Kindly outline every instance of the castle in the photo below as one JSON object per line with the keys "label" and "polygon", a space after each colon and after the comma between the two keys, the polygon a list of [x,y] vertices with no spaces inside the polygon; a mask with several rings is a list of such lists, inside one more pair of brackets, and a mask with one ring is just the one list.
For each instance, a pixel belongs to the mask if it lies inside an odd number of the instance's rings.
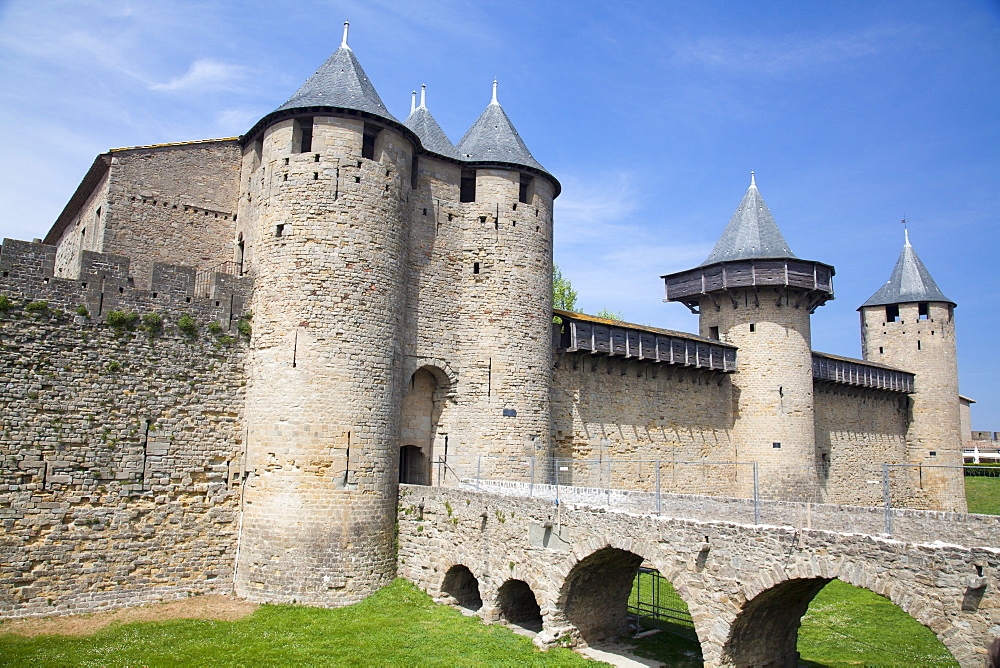
{"label": "castle", "polygon": [[[864,361],[815,352],[810,345],[810,314],[833,296],[833,266],[793,255],[753,181],[710,256],[696,268],[665,276],[666,298],[701,314],[697,336],[551,309],[553,204],[561,185],[530,153],[493,93],[492,101],[456,146],[445,136],[421,98],[403,123],[389,113],[349,46],[344,43],[287,101],[238,138],[116,149],[99,156],[43,241],[5,240],[0,253],[0,329],[3,333],[2,466],[0,616],[93,610],[196,593],[233,591],[252,600],[341,605],[360,600],[396,576],[394,532],[398,483],[455,484],[474,459],[483,477],[517,476],[525,459],[559,463],[568,483],[581,462],[755,462],[767,498],[862,505],[880,504],[883,489],[866,484],[882,464],[961,465],[960,416],[953,309],[907,241],[887,283],[860,307]],[[897,505],[964,511],[960,470],[912,467],[902,469]],[[673,491],[746,493],[746,478],[684,475]],[[645,473],[629,483],[650,488]]]}

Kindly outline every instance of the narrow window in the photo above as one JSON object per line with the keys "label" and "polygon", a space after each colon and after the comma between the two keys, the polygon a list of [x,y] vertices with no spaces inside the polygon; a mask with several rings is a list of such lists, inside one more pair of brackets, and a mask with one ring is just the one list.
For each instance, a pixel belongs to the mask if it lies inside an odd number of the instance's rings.
{"label": "narrow window", "polygon": [[719,340],[719,326],[710,326],[709,329],[709,338],[716,340]]}
{"label": "narrow window", "polygon": [[519,202],[528,203],[531,195],[531,186],[534,178],[521,172],[519,187]]}
{"label": "narrow window", "polygon": [[375,143],[378,132],[378,128],[369,124],[365,124],[363,133],[362,152],[362,157],[368,159],[375,160]]}
{"label": "narrow window", "polygon": [[417,155],[413,155],[411,159],[411,164],[410,181],[411,189],[415,189],[418,187],[419,171],[418,173],[419,163],[419,159]]}
{"label": "narrow window", "polygon": [[920,350],[922,349],[921,342],[919,339],[917,342],[917,346],[918,350]]}
{"label": "narrow window", "polygon": [[[102,211],[102,207],[98,207],[95,213],[97,219],[99,220],[101,216]],[[176,204],[175,207],[173,208],[176,208]]]}
{"label": "narrow window", "polygon": [[756,331],[755,327],[755,323],[750,323],[749,326],[749,330],[752,334],[753,333]]}
{"label": "narrow window", "polygon": [[275,228],[275,236],[280,238],[283,234],[284,224],[278,224]]}
{"label": "narrow window", "polygon": [[314,154],[314,162],[320,162],[320,154],[316,153],[318,154]]}
{"label": "narrow window", "polygon": [[313,180],[318,180],[318,172],[314,172],[313,175]]}
{"label": "narrow window", "polygon": [[929,304],[925,302],[920,302],[922,303],[918,303],[918,320],[927,320],[929,316]]}
{"label": "narrow window", "polygon": [[475,170],[463,170],[461,174],[460,189],[460,202],[474,202],[476,198],[476,174]]}
{"label": "narrow window", "polygon": [[293,153],[303,153],[312,151],[313,125],[313,117],[303,117],[305,118],[296,119],[293,132]]}
{"label": "narrow window", "polygon": [[879,348],[879,354],[884,354],[884,349],[881,345]]}
{"label": "narrow window", "polygon": [[480,263],[478,262],[474,262],[473,269],[473,274],[479,274],[480,272]]}
{"label": "narrow window", "polygon": [[238,269],[238,275],[243,276],[243,271],[245,247],[244,239],[242,233],[240,233],[237,243],[236,252],[236,261]]}
{"label": "narrow window", "polygon": [[886,305],[885,309],[886,317],[886,322],[897,322],[899,317],[899,305]]}

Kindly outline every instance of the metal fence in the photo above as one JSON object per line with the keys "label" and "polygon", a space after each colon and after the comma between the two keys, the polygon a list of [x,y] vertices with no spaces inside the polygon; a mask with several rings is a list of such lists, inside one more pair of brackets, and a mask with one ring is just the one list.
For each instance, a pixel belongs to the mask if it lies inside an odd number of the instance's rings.
{"label": "metal fence", "polygon": [[[486,455],[453,455],[435,462],[435,485],[470,487],[482,491],[544,499],[554,502],[605,507],[622,511],[708,521],[721,519],[746,524],[786,525],[835,531],[903,536],[916,540],[939,538],[945,540],[982,536],[987,545],[998,541],[999,520],[968,515],[959,526],[954,513],[933,511],[944,498],[948,510],[961,509],[969,486],[970,506],[975,512],[1000,514],[1000,467],[884,464],[874,464],[859,477],[855,471],[850,479],[838,479],[836,470],[793,468],[763,471],[756,462],[607,459],[585,460],[555,457]],[[966,478],[982,477],[988,484],[965,485]]]}

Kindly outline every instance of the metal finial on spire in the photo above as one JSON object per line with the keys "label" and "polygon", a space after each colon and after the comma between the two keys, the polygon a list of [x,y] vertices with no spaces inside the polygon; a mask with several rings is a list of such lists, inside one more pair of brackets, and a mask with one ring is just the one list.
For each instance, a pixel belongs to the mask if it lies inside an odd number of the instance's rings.
{"label": "metal finial on spire", "polygon": [[492,99],[491,103],[498,104],[497,95],[497,87],[498,83],[495,77],[493,82],[492,95]]}
{"label": "metal finial on spire", "polygon": [[756,187],[755,184],[755,174],[753,170],[751,172],[751,182],[750,186],[752,187]]}
{"label": "metal finial on spire", "polygon": [[411,92],[411,107],[410,112],[411,114],[415,111],[416,107],[416,92],[415,90]]}
{"label": "metal finial on spire", "polygon": [[345,20],[344,26],[342,42],[341,47],[348,47],[348,36],[349,22]]}
{"label": "metal finial on spire", "polygon": [[420,108],[426,108],[426,84],[421,84],[420,104]]}
{"label": "metal finial on spire", "polygon": [[904,246],[911,246],[908,235],[907,221],[904,217],[901,221],[904,227]]}

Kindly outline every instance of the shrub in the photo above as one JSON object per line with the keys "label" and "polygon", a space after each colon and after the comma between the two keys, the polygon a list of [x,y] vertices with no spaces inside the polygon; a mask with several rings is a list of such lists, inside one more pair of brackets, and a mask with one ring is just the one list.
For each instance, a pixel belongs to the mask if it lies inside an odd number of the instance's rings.
{"label": "shrub", "polygon": [[237,324],[237,329],[240,334],[247,338],[250,338],[252,333],[252,326],[249,320],[244,319],[240,319]]}
{"label": "shrub", "polygon": [[29,302],[25,307],[25,311],[34,315],[43,315],[47,313],[49,309],[47,301]]}
{"label": "shrub", "polygon": [[122,367],[121,363],[115,360],[108,363],[105,367],[106,371],[113,373],[120,371]]}
{"label": "shrub", "polygon": [[117,329],[133,329],[139,321],[139,314],[131,312],[115,311],[109,312],[106,318],[106,324]]}
{"label": "shrub", "polygon": [[89,317],[89,312],[85,305],[82,304],[77,307],[76,312],[77,315],[85,317]]}
{"label": "shrub", "polygon": [[5,312],[14,306],[10,299],[6,295],[0,295],[0,312]]}
{"label": "shrub", "polygon": [[196,322],[189,314],[184,314],[177,322],[177,327],[181,332],[190,337],[194,337],[197,336],[198,328]]}
{"label": "shrub", "polygon": [[163,323],[163,319],[161,315],[157,313],[152,313],[142,316],[142,327],[151,334],[155,334],[162,330]]}
{"label": "shrub", "polygon": [[217,321],[213,321],[208,325],[208,329],[210,333],[216,336],[220,334],[224,331],[222,325]]}

